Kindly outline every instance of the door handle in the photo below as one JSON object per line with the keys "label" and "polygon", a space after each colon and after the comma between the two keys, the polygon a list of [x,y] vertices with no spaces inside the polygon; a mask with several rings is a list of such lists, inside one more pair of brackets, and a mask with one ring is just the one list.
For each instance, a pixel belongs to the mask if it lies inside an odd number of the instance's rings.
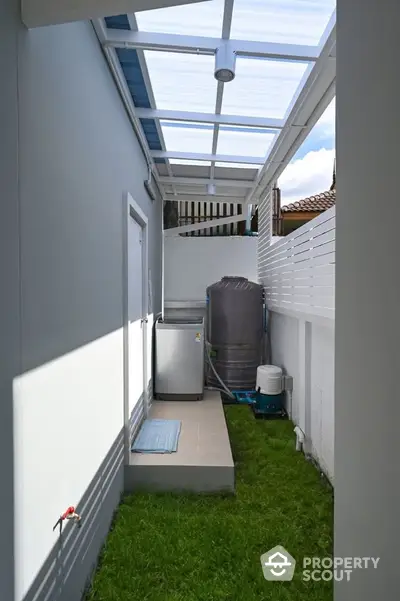
{"label": "door handle", "polygon": [[142,318],[141,321],[142,326],[145,322],[147,325],[148,321],[148,318]]}

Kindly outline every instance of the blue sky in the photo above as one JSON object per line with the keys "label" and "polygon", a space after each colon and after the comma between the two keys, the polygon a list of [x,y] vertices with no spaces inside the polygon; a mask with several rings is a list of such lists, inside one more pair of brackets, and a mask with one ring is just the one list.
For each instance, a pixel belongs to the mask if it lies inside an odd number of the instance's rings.
{"label": "blue sky", "polygon": [[302,159],[311,151],[317,151],[324,148],[330,150],[334,148],[335,143],[334,120],[334,114],[335,102],[333,101],[332,105],[328,107],[327,111],[321,118],[318,124],[313,129],[296,154],[293,160]]}
{"label": "blue sky", "polygon": [[[335,7],[335,0],[235,0],[231,30],[232,39],[298,44],[318,45]],[[307,69],[306,63],[237,57],[236,78],[230,83],[225,85],[222,104],[222,114],[277,118],[285,117]],[[169,110],[215,113],[217,83],[214,77],[214,56],[146,51],[145,56],[157,108]],[[327,167],[332,160],[334,141],[333,111],[329,108],[280,179],[284,202],[321,191],[316,189],[331,178],[332,167]],[[141,12],[136,15],[139,30],[166,33],[215,37],[221,38],[224,0],[211,0],[195,4]],[[250,157],[265,157],[274,140],[272,133],[245,129],[221,128],[216,153]],[[213,129],[208,127],[194,127],[185,122],[174,123],[163,122],[161,126],[167,150],[212,154]],[[173,158],[172,163],[184,162]]]}

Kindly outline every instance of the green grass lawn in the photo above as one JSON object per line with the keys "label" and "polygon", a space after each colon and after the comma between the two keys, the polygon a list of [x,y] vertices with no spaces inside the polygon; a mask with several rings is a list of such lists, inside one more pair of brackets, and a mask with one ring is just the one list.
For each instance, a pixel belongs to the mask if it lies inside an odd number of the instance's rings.
{"label": "green grass lawn", "polygon": [[261,568],[260,556],[276,545],[283,545],[301,565],[304,556],[324,557],[332,554],[332,522],[333,502],[331,490],[321,479],[319,472],[296,451],[292,424],[287,421],[256,421],[247,407],[227,406],[226,414],[236,468],[237,487],[235,497],[152,494],[137,494],[126,498],[121,505],[104,549],[87,601],[332,601],[332,582],[304,582],[298,569],[292,582],[269,582],[264,579]]}

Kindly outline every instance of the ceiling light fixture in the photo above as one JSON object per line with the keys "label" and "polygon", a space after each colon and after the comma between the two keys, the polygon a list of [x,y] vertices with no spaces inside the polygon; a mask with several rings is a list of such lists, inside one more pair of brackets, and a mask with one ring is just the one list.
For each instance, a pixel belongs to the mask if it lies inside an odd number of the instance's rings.
{"label": "ceiling light fixture", "polygon": [[235,77],[236,53],[230,48],[229,44],[226,43],[217,48],[215,54],[215,65],[214,78],[223,83],[228,83],[232,81]]}

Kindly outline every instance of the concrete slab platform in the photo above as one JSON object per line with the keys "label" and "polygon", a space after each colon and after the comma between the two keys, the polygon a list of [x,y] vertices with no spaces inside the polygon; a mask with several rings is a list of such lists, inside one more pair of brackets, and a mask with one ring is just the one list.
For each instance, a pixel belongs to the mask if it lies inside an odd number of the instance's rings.
{"label": "concrete slab platform", "polygon": [[234,465],[222,402],[218,392],[207,391],[202,401],[154,401],[151,408],[150,418],[161,419],[176,419],[182,422],[177,452],[169,454],[150,454],[130,453],[130,465],[125,468],[125,487],[127,492],[133,492],[138,489],[152,491],[187,491],[207,493],[226,492],[234,493]]}

